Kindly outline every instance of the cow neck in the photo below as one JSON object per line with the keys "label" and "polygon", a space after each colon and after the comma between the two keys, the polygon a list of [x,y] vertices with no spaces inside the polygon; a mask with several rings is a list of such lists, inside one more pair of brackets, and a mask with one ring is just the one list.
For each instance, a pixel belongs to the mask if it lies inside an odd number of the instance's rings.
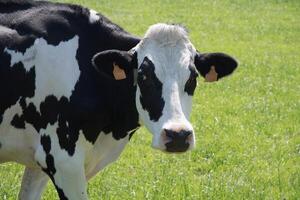
{"label": "cow neck", "polygon": [[111,120],[111,127],[109,128],[113,134],[114,139],[120,139],[126,137],[129,133],[131,137],[134,132],[133,130],[137,129],[140,126],[138,122],[139,117],[138,114],[135,101],[136,89],[137,86],[132,83],[134,83],[133,78],[133,74],[129,74],[127,78],[123,80],[113,81],[113,86],[111,96],[111,101],[112,99],[111,106],[112,111]]}

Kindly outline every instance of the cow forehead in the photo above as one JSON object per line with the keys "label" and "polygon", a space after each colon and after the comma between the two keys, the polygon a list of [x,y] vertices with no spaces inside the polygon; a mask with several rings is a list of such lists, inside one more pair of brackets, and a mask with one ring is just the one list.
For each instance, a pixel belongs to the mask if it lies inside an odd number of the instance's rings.
{"label": "cow forehead", "polygon": [[183,27],[176,25],[159,24],[155,24],[149,28],[141,42],[138,45],[135,50],[136,50],[138,58],[138,62],[139,68],[145,57],[151,60],[155,67],[155,72],[160,77],[167,74],[170,75],[174,75],[188,70],[188,67],[193,61],[196,51],[194,47],[188,38],[187,31]]}
{"label": "cow forehead", "polygon": [[182,40],[187,41],[189,41],[188,36],[186,29],[178,25],[172,25],[159,23],[151,26],[150,26],[145,35],[143,39],[142,43],[148,40],[152,41],[156,41],[158,43],[162,45],[171,45],[177,42]]}

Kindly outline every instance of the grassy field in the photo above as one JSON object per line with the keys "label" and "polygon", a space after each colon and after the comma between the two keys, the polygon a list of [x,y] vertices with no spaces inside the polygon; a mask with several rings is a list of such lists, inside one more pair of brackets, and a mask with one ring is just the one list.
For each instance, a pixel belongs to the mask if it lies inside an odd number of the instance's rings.
{"label": "grassy field", "polygon": [[[200,0],[152,0],[112,0],[108,1],[98,0],[84,0],[70,1],[62,1],[80,4],[101,12],[130,32],[142,36],[150,25],[159,22],[182,23],[189,29],[191,40],[197,49],[203,52],[223,51],[235,56],[241,65],[233,76],[213,84],[204,84],[203,79],[199,79],[193,107],[192,122],[196,131],[197,146],[194,151],[180,155],[166,155],[150,148],[151,134],[142,128],[135,135],[118,161],[105,169],[89,182],[88,192],[91,199],[111,199],[115,200],[134,199],[171,199],[300,199],[300,20],[300,0],[263,0],[259,1],[241,0],[216,0],[212,1]],[[0,165],[0,199],[16,199],[22,173],[22,167],[15,164]],[[49,183],[43,199],[57,199],[53,186]]]}

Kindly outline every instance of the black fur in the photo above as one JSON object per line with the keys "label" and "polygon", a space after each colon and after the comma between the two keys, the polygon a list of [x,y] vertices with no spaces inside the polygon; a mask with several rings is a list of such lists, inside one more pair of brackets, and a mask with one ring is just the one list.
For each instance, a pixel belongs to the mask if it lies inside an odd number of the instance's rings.
{"label": "black fur", "polygon": [[46,160],[47,168],[42,168],[43,171],[49,176],[53,183],[59,196],[60,200],[66,200],[68,199],[65,195],[62,189],[57,186],[54,179],[54,175],[56,172],[54,161],[54,159],[52,155],[50,154],[51,146],[51,140],[49,136],[45,135],[41,136],[40,142],[43,147],[44,151],[46,155]]}
{"label": "black fur", "polygon": [[55,184],[54,183],[57,192],[60,199],[61,200],[68,200],[68,199],[65,195],[62,189],[60,188]]}
{"label": "black fur", "polygon": [[184,89],[184,90],[189,96],[193,96],[195,89],[197,85],[197,80],[196,80],[198,76],[198,72],[197,74],[195,67],[191,66],[189,66],[190,74],[189,78],[186,83]]}
{"label": "black fur", "polygon": [[56,172],[54,161],[54,159],[52,155],[50,154],[51,148],[51,140],[49,136],[45,135],[44,135],[40,137],[40,142],[46,155],[46,160],[47,168],[43,168],[43,171],[48,174],[52,179],[53,177]]}
{"label": "black fur", "polygon": [[143,109],[147,110],[149,114],[150,120],[156,121],[160,120],[159,119],[162,115],[162,113],[165,103],[164,99],[162,97],[162,84],[154,72],[155,68],[154,64],[147,58],[149,57],[145,57],[138,71],[137,82],[139,86],[141,92],[140,101],[143,108]]}
{"label": "black fur", "polygon": [[[10,108],[12,105],[16,104],[20,97],[26,97],[30,98],[34,96],[35,84],[35,69],[33,66],[29,72],[26,72],[25,68],[21,62],[15,64],[11,67],[10,59],[11,59],[10,55],[4,52],[0,52],[0,61],[1,59],[0,66],[0,125],[2,120],[1,120],[4,113],[6,109]],[[1,39],[0,42],[1,44]]]}

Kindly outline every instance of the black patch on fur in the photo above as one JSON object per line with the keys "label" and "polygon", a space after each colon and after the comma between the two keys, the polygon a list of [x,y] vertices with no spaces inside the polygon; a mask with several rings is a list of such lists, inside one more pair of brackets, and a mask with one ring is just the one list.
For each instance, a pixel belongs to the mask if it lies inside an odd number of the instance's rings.
{"label": "black patch on fur", "polygon": [[33,125],[37,132],[39,132],[41,128],[45,129],[49,123],[50,124],[53,125],[57,120],[60,108],[60,103],[55,96],[51,95],[46,97],[44,101],[40,103],[40,112],[38,111],[37,110],[36,106],[32,103],[27,104],[24,97],[21,98],[19,103],[23,111],[21,115],[16,114],[11,122],[12,125],[17,128],[25,128],[25,122]]}
{"label": "black patch on fur", "polygon": [[77,123],[76,119],[71,119],[72,117],[71,113],[72,115],[71,107],[69,106],[67,98],[62,98],[61,101],[61,110],[60,114],[58,118],[58,123],[57,134],[59,141],[60,146],[61,148],[66,150],[71,157],[74,154],[77,140],[78,140],[79,134],[80,125],[80,121]]}
{"label": "black patch on fur", "polygon": [[195,89],[197,85],[197,81],[198,73],[197,73],[195,68],[191,66],[189,68],[190,72],[190,75],[186,83],[185,82],[185,86],[184,90],[189,96],[193,96]]}
{"label": "black patch on fur", "polygon": [[50,136],[44,135],[42,136],[41,137],[40,142],[43,147],[43,151],[44,150],[46,154],[49,154],[51,149],[51,141]]}
{"label": "black patch on fur", "polygon": [[46,155],[46,163],[47,167],[46,168],[42,168],[44,172],[48,174],[51,177],[53,177],[56,172],[54,161],[54,157],[50,154],[51,148],[51,140],[50,136],[46,135],[42,135],[40,139],[40,142]]}
{"label": "black patch on fur", "polygon": [[[68,199],[65,195],[62,189],[56,185],[54,178],[54,174],[56,173],[56,169],[54,167],[54,160],[52,156],[50,155],[48,156],[47,154],[46,158],[46,162],[47,166],[50,165],[48,166],[53,166],[52,170],[51,168],[45,168],[41,167],[44,172],[48,175],[55,187],[58,194],[60,200],[68,200]],[[41,166],[40,163],[37,162],[38,165]]]}
{"label": "black patch on fur", "polygon": [[[42,169],[49,177],[54,185],[57,192],[60,200],[68,200],[68,199],[65,195],[62,189],[56,185],[54,178],[54,174],[56,172],[55,168],[51,170],[52,169],[44,168],[42,166]],[[52,156],[51,155],[47,158],[46,156],[46,162],[48,166],[48,162],[50,166],[53,161],[53,167],[54,165],[54,161]],[[41,166],[40,163],[36,163],[40,166]],[[54,170],[54,173],[53,172]]]}
{"label": "black patch on fur", "polygon": [[140,99],[142,107],[149,113],[150,120],[154,121],[158,121],[160,117],[161,117],[165,102],[162,97],[162,84],[155,74],[155,67],[153,63],[146,56],[138,70],[138,73],[137,82],[140,89],[141,93]]}
{"label": "black patch on fur", "polygon": [[60,188],[55,184],[54,184],[57,191],[58,195],[60,199],[61,200],[68,200],[68,199],[65,195],[62,189]]}
{"label": "black patch on fur", "polygon": [[53,175],[57,172],[56,171],[54,163],[54,158],[51,154],[47,154],[46,157],[46,159],[47,169],[44,170],[47,170],[47,174],[50,175],[54,176]]}
{"label": "black patch on fur", "polygon": [[24,129],[25,129],[25,122],[24,122],[25,120],[21,118],[17,113],[13,118],[11,122],[11,125],[15,127],[15,128]]}
{"label": "black patch on fur", "polygon": [[[35,78],[36,76],[35,71],[35,67],[33,67],[27,72],[22,62],[17,63],[12,66],[10,60],[11,60],[11,56],[5,52],[0,51],[0,92],[0,118],[2,119],[4,113],[6,109],[10,108],[12,105],[16,104],[20,97],[28,97],[30,98],[34,96],[35,86]],[[15,125],[22,127],[24,126],[18,122],[18,119],[15,119]],[[0,124],[1,122],[3,120],[0,120]]]}

